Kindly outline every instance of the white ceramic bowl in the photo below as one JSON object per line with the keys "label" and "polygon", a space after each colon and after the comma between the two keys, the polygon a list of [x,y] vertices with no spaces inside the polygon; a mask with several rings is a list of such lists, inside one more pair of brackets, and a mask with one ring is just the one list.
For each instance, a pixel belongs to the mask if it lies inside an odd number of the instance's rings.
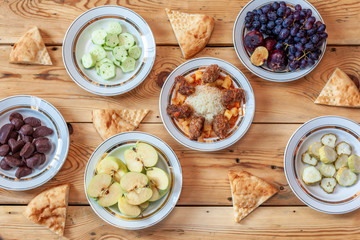
{"label": "white ceramic bowl", "polygon": [[15,176],[16,169],[15,168],[9,171],[6,171],[0,168],[0,187],[8,190],[21,191],[32,189],[42,185],[54,177],[61,168],[67,157],[69,146],[69,134],[67,125],[64,119],[58,110],[48,102],[40,98],[32,96],[19,95],[6,98],[0,101],[0,127],[9,122],[9,117],[11,113],[18,112],[23,115],[24,118],[29,117],[35,117],[40,119],[42,124],[43,125],[53,129],[54,133],[46,137],[51,141],[52,146],[51,151],[46,154],[46,162],[37,168],[33,168],[33,173],[20,179],[16,179]]}
{"label": "white ceramic bowl", "polygon": [[[290,139],[287,145],[284,156],[284,171],[289,185],[297,197],[303,202],[312,208],[321,212],[333,214],[341,214],[353,211],[360,207],[360,180],[358,179],[355,184],[349,187],[343,187],[337,184],[332,194],[327,193],[317,184],[310,186],[305,184],[301,177],[304,168],[308,166],[301,161],[302,154],[307,151],[309,146],[315,142],[319,142],[322,136],[327,133],[332,133],[338,136],[337,143],[345,141],[352,146],[352,154],[360,155],[360,125],[349,119],[337,116],[324,116],[310,120],[297,129]],[[322,164],[319,161],[317,168]]]}
{"label": "white ceramic bowl", "polygon": [[89,184],[95,173],[96,167],[99,161],[105,156],[114,156],[124,161],[124,151],[134,145],[138,141],[150,144],[158,151],[159,156],[159,160],[156,166],[166,171],[170,179],[170,189],[168,193],[160,199],[158,201],[150,203],[149,207],[145,209],[141,216],[134,218],[127,217],[121,213],[116,205],[106,208],[102,207],[92,198],[86,195],[91,207],[98,216],[108,223],[116,227],[131,230],[146,228],[151,226],[163,220],[174,208],[179,198],[182,187],[182,170],[178,158],[172,149],[162,140],[150,134],[141,132],[125,132],[114,136],[108,139],[98,146],[91,156],[88,162],[85,170],[84,181],[85,192],[86,192]]}
{"label": "white ceramic bowl", "polygon": [[[160,115],[165,126],[168,131],[178,142],[187,147],[195,150],[204,151],[217,151],[228,147],[232,145],[242,138],[249,128],[252,122],[255,111],[255,97],[251,85],[243,73],[233,65],[223,60],[215,58],[206,57],[202,58],[198,58],[190,60],[182,64],[172,71],[166,80],[162,88],[159,101]],[[221,140],[217,138],[210,142],[200,142],[192,140],[178,128],[170,116],[167,114],[166,109],[171,102],[173,86],[174,86],[176,76],[181,75],[185,76],[193,73],[199,69],[199,67],[206,67],[212,64],[217,64],[222,72],[222,74],[229,74],[234,82],[235,87],[245,89],[245,113],[243,117],[239,118],[231,132],[233,132],[226,138]]]}
{"label": "white ceramic bowl", "polygon": [[[266,64],[260,67],[253,65],[250,60],[251,53],[245,48],[243,40],[245,36],[248,32],[245,26],[245,19],[247,12],[257,9],[261,7],[275,1],[259,0],[253,0],[246,4],[242,9],[236,19],[233,30],[233,39],[234,47],[239,59],[244,65],[247,69],[257,76],[266,80],[277,82],[287,82],[296,80],[301,78],[305,76],[315,69],[321,60],[325,52],[326,48],[326,40],[323,44],[321,50],[322,52],[319,58],[314,65],[303,70],[298,69],[297,71],[293,72],[286,70],[279,72],[275,72],[267,67]],[[320,14],[312,4],[305,0],[287,0],[286,3],[290,6],[294,6],[299,3],[303,9],[312,9],[312,14],[316,19],[318,21],[325,23]]]}
{"label": "white ceramic bowl", "polygon": [[[70,26],[65,36],[63,44],[63,61],[66,69],[71,78],[81,87],[88,91],[98,95],[110,96],[123,94],[135,88],[146,78],[153,66],[156,54],[156,44],[151,29],[143,18],[132,10],[119,6],[101,6],[89,10],[78,17]],[[136,43],[142,51],[141,57],[136,62],[136,69],[128,73],[123,73],[119,67],[116,67],[116,77],[109,80],[103,80],[96,72],[95,68],[86,69],[82,66],[81,61],[82,56],[90,51],[94,45],[91,40],[91,35],[94,30],[102,28],[106,29],[108,24],[114,20],[120,23],[124,32],[130,32],[135,38]],[[111,52],[107,51],[108,58],[113,59]]]}

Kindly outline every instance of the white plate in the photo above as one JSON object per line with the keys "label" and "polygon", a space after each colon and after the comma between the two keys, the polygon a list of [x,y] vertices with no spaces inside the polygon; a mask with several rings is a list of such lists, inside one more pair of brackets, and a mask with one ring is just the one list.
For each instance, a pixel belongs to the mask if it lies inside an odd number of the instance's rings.
{"label": "white plate", "polygon": [[[119,6],[101,6],[89,10],[78,17],[70,26],[65,36],[63,44],[63,59],[66,70],[72,79],[81,87],[86,90],[95,94],[108,96],[119,95],[127,92],[138,86],[147,76],[152,68],[155,60],[156,52],[156,47],[154,38],[150,28],[143,18],[133,11],[129,9]],[[124,32],[128,32],[134,35],[136,43],[142,51],[141,57],[136,62],[136,69],[128,73],[123,73],[119,67],[116,67],[116,77],[110,80],[103,80],[96,72],[95,68],[86,69],[82,66],[81,61],[83,54],[88,53],[94,45],[91,40],[91,35],[94,30],[102,28],[106,29],[108,25],[111,21],[116,21],[120,23]],[[107,51],[108,59],[113,59],[111,52]]]}
{"label": "white plate", "polygon": [[138,141],[147,143],[155,147],[159,155],[159,160],[156,166],[166,171],[170,178],[171,186],[169,192],[163,197],[157,201],[150,203],[149,207],[144,211],[141,217],[133,218],[126,217],[118,210],[117,205],[107,208],[101,207],[93,198],[86,196],[92,208],[98,216],[108,223],[116,227],[131,230],[141,229],[149,227],[163,220],[172,210],[175,206],[179,198],[182,187],[182,170],[178,158],[172,149],[162,140],[150,134],[141,132],[127,132],[125,133],[121,133],[110,138],[100,144],[91,156],[88,162],[85,170],[84,181],[85,192],[87,191],[87,187],[94,175],[98,162],[108,153],[106,156],[114,156],[124,161],[124,151],[134,145]]}
{"label": "white plate", "polygon": [[69,134],[67,125],[64,119],[58,110],[48,102],[40,98],[32,96],[19,95],[3,99],[0,102],[0,127],[9,122],[9,117],[11,113],[18,112],[23,115],[24,118],[32,116],[40,119],[42,124],[54,130],[54,133],[48,137],[52,144],[52,148],[50,152],[46,154],[46,162],[38,168],[33,169],[33,173],[19,180],[15,178],[16,169],[6,171],[0,168],[0,188],[17,191],[20,191],[32,189],[42,185],[54,177],[61,168],[65,161],[68,153],[69,145]]}
{"label": "white plate", "polygon": [[[266,66],[258,67],[252,64],[250,60],[251,53],[247,51],[244,45],[243,40],[248,31],[245,26],[245,19],[247,12],[257,9],[261,7],[275,1],[261,0],[253,0],[243,7],[238,16],[235,22],[233,32],[233,39],[234,47],[240,61],[244,64],[246,68],[254,74],[262,78],[270,81],[279,82],[287,82],[296,80],[305,76],[315,69],[318,64],[321,60],[325,52],[326,48],[326,40],[323,44],[321,50],[322,52],[319,58],[314,65],[303,70],[299,70],[292,72],[286,70],[281,72],[275,72],[270,69]],[[296,4],[300,4],[303,9],[312,9],[312,14],[316,19],[318,21],[325,23],[320,14],[312,4],[305,0],[287,0],[286,3],[291,6],[295,6]]]}
{"label": "white plate", "polygon": [[302,125],[291,137],[287,145],[284,156],[284,168],[286,177],[290,187],[298,198],[303,202],[312,208],[321,212],[333,214],[341,214],[353,211],[360,207],[360,180],[358,179],[356,183],[349,187],[336,186],[334,192],[330,194],[326,193],[319,185],[309,186],[302,181],[301,176],[303,169],[308,165],[301,162],[301,156],[314,141],[319,141],[324,134],[329,133],[334,133],[338,138],[337,143],[345,141],[352,146],[352,154],[360,155],[360,125],[349,119],[336,116],[323,116],[309,121]]}
{"label": "white plate", "polygon": [[[201,151],[217,151],[229,147],[238,141],[248,130],[252,122],[255,111],[255,100],[252,88],[249,82],[243,73],[233,65],[223,60],[215,58],[206,57],[202,58],[198,58],[190,60],[182,64],[170,73],[163,86],[160,94],[159,105],[161,118],[168,132],[180,143],[189,148]],[[189,139],[176,125],[166,111],[167,106],[171,101],[172,95],[170,95],[174,85],[175,77],[182,74],[183,76],[190,75],[201,67],[206,67],[212,64],[217,64],[224,75],[229,74],[234,82],[236,88],[240,88],[244,89],[246,93],[245,96],[246,101],[245,108],[245,113],[243,117],[239,119],[232,130],[232,134],[222,140],[216,139],[212,142],[200,142]]]}

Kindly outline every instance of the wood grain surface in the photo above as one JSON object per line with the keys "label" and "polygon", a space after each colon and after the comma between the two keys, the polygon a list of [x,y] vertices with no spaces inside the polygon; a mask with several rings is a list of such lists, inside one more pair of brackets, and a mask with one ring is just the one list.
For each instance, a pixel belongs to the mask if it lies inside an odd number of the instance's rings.
{"label": "wood grain surface", "polygon": [[[121,239],[125,240],[136,239],[196,239],[271,239],[322,239],[326,240],[333,239],[358,239],[360,228],[358,222],[354,219],[359,219],[360,215],[359,211],[343,215],[330,215],[318,212],[307,207],[260,207],[240,223],[234,223],[232,207],[176,207],[173,211],[164,221],[148,229],[133,231],[123,230],[115,228],[106,223],[96,216],[89,206],[70,206],[68,210],[67,222],[63,239],[69,238],[78,240],[109,239]],[[22,214],[25,206],[0,206],[0,236],[4,239],[18,239],[24,236],[28,239],[62,239],[45,228],[29,222]]]}
{"label": "wood grain surface", "polygon": [[[22,94],[34,95],[43,98],[53,104],[63,115],[67,122],[91,122],[91,111],[95,108],[118,108],[125,107],[130,108],[139,107],[151,109],[151,113],[145,118],[144,122],[161,122],[158,109],[160,90],[155,81],[163,73],[169,73],[184,61],[178,47],[165,46],[157,47],[157,56],[153,69],[147,78],[140,86],[129,92],[120,96],[110,97],[102,97],[87,92],[75,84],[68,75],[63,65],[61,55],[62,47],[48,47],[54,66],[32,66],[9,64],[8,59],[11,46],[0,46],[0,89],[6,89],[0,92],[0,98]],[[313,103],[335,68],[339,67],[349,74],[360,77],[360,47],[328,47],[323,59],[314,71],[302,79],[287,83],[276,83],[263,80],[251,73],[241,64],[232,47],[208,47],[198,57],[208,56],[227,60],[239,68],[249,80],[253,88],[256,101],[256,110],[254,122],[259,123],[302,123],[319,116],[326,115],[337,115],[347,117],[360,122],[360,113],[359,109],[339,108],[317,105]]]}
{"label": "wood grain surface", "polygon": [[[148,1],[136,0],[129,1],[121,0],[95,0],[91,1],[83,0],[79,1],[69,0],[39,1],[41,0],[9,0],[0,2],[0,23],[0,31],[2,35],[0,39],[0,43],[5,44],[13,44],[24,33],[25,29],[29,28],[33,25],[37,25],[41,29],[44,40],[47,44],[58,45],[62,43],[64,35],[68,27],[77,17],[85,11],[97,6],[106,5],[120,5],[131,9],[138,13],[147,21],[153,32],[157,44],[162,45],[176,45],[176,41],[164,9],[169,8],[191,13],[202,13],[216,18],[214,31],[209,43],[211,45],[232,45],[233,26],[237,16],[240,11],[248,2],[247,0],[239,0],[223,1],[212,0],[208,1],[204,1],[190,0],[186,1],[156,0],[146,0]],[[356,25],[360,20],[360,2],[356,0],[311,0],[310,2],[315,6],[322,16],[327,26],[329,35],[328,44],[359,44],[360,40],[359,36],[360,30]],[[11,27],[4,23],[11,23]]]}
{"label": "wood grain surface", "polygon": [[[138,130],[151,133],[161,138],[171,146],[179,158],[183,174],[183,188],[178,205],[232,205],[230,187],[227,173],[229,168],[238,166],[258,176],[273,184],[280,192],[264,204],[271,205],[298,205],[302,204],[292,192],[287,183],[283,170],[283,155],[286,144],[293,131],[301,125],[295,124],[253,124],[248,133],[236,144],[225,150],[209,153],[195,151],[184,147],[170,136],[162,124],[141,124]],[[87,123],[72,123],[73,133],[71,137],[70,150],[67,160],[59,173],[48,183],[36,189],[23,192],[17,192],[0,189],[0,204],[27,204],[36,194],[49,187],[64,183],[71,183],[71,191],[69,197],[70,204],[88,204],[84,190],[84,172],[87,161],[91,154],[102,141],[92,125]],[[261,133],[261,141],[259,141],[259,133]]]}

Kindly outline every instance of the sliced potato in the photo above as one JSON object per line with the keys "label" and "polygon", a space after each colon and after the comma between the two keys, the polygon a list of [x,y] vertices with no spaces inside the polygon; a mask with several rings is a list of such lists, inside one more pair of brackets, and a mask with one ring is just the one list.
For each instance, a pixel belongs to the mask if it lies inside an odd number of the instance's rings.
{"label": "sliced potato", "polygon": [[302,161],[307,164],[311,165],[316,166],[318,162],[318,158],[317,160],[316,158],[311,156],[308,152],[304,152],[306,153],[303,153],[302,157]]}
{"label": "sliced potato", "polygon": [[322,176],[327,177],[333,177],[335,175],[336,171],[334,164],[323,164],[321,165],[319,170],[322,175]]}
{"label": "sliced potato", "polygon": [[322,178],[321,174],[317,168],[313,166],[309,166],[304,169],[302,176],[302,178],[305,184],[310,185],[314,184],[321,181]]}
{"label": "sliced potato", "polygon": [[352,155],[348,158],[348,163],[349,169],[355,173],[360,173],[360,157],[357,155],[354,154]]}
{"label": "sliced potato", "polygon": [[336,175],[336,179],[337,181],[340,185],[345,187],[353,185],[357,180],[357,175],[348,168],[347,167],[343,167],[339,169]]}
{"label": "sliced potato", "polygon": [[332,193],[334,191],[335,187],[337,184],[337,182],[335,178],[331,177],[332,178],[323,178],[321,181],[320,185],[323,190],[328,193]]}
{"label": "sliced potato", "polygon": [[309,146],[309,151],[310,155],[311,155],[319,159],[320,157],[319,150],[322,146],[322,143],[320,142],[314,142],[313,144]]}
{"label": "sliced potato", "polygon": [[349,156],[345,154],[340,154],[342,155],[339,155],[335,163],[335,166],[336,170],[340,169],[342,167],[348,167],[348,160]]}
{"label": "sliced potato", "polygon": [[336,146],[336,151],[338,155],[344,154],[349,155],[351,154],[352,150],[351,146],[347,143],[343,141],[343,142],[338,143]]}
{"label": "sliced potato", "polygon": [[326,134],[322,136],[321,140],[322,144],[323,144],[332,148],[335,148],[335,144],[337,139],[337,136],[335,134],[329,133],[330,134]]}
{"label": "sliced potato", "polygon": [[337,155],[335,150],[332,148],[326,145],[324,146],[323,146],[319,149],[320,159],[323,163],[332,163],[337,159]]}

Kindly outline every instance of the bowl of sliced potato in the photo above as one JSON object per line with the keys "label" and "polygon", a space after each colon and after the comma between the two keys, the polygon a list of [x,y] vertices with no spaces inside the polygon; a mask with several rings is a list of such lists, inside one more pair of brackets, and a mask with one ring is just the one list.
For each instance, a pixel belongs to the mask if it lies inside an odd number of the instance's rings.
{"label": "bowl of sliced potato", "polygon": [[309,121],[300,127],[292,136],[289,141],[285,151],[284,160],[285,173],[290,187],[299,199],[309,206],[319,211],[334,214],[340,214],[350,212],[360,207],[360,181],[358,181],[358,175],[360,172],[360,126],[352,120],[336,116],[324,116]]}
{"label": "bowl of sliced potato", "polygon": [[99,217],[116,227],[131,230],[146,228],[151,226],[159,222],[167,216],[173,209],[180,195],[182,183],[182,176],[180,164],[175,154],[167,144],[158,138],[149,134],[138,132],[127,132],[113,136],[101,144],[93,153],[88,162],[85,172],[85,189],[87,198],[92,208]]}

